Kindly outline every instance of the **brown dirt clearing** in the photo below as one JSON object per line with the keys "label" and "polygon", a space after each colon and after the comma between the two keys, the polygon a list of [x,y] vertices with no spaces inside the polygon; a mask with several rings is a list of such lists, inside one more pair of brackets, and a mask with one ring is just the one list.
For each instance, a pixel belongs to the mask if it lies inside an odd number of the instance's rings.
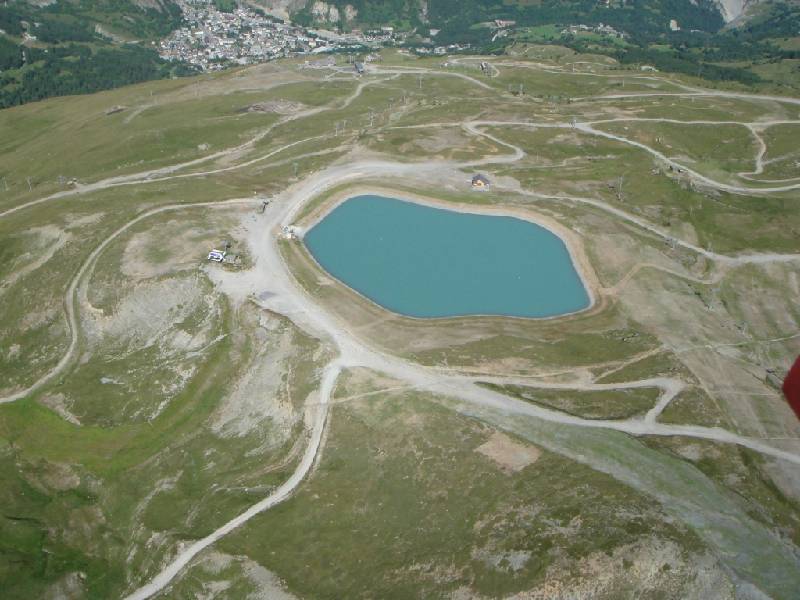
{"label": "brown dirt clearing", "polygon": [[486,456],[492,460],[504,471],[508,473],[517,472],[534,463],[539,459],[541,452],[538,448],[518,442],[496,430],[485,443],[477,447],[476,451]]}

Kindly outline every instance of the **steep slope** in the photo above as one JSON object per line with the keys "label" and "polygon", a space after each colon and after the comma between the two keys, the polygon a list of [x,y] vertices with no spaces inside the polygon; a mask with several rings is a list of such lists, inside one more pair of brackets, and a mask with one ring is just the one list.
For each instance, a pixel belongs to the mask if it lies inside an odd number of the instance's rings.
{"label": "steep slope", "polygon": [[[309,0],[297,14],[310,21],[351,21],[345,15],[352,15],[352,22],[365,25],[381,25],[420,26],[425,25],[444,30],[446,35],[463,39],[477,36],[486,29],[475,29],[476,24],[498,19],[515,21],[517,25],[600,23],[610,24],[631,34],[651,34],[668,31],[669,19],[677,19],[684,29],[697,29],[705,31],[716,31],[724,24],[721,6],[711,0],[611,0],[607,3],[582,0],[540,0],[533,2],[522,0],[512,0],[500,3],[489,0],[329,0],[325,2]],[[731,5],[724,8],[726,15],[736,15],[741,10],[735,4],[746,0],[730,0]],[[334,8],[332,20],[329,11],[320,10],[322,4]],[[266,4],[285,3],[285,0],[266,0]]]}
{"label": "steep slope", "polygon": [[0,5],[0,108],[59,95],[91,92],[136,82],[165,77],[186,71],[163,62],[149,46],[149,42],[165,35],[180,25],[182,18],[181,8],[171,0],[66,0],[45,4],[16,0]]}
{"label": "steep slope", "polygon": [[716,4],[726,23],[729,23],[735,20],[744,14],[747,6],[752,3],[748,0],[716,0]]}

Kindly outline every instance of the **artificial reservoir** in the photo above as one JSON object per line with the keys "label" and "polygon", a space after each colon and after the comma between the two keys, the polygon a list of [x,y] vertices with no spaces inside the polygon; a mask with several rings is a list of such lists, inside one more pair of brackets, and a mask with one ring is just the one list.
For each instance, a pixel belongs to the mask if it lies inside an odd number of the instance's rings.
{"label": "artificial reservoir", "polygon": [[314,258],[329,274],[379,305],[401,315],[419,318],[435,318],[475,315],[495,315],[535,318],[553,317],[583,310],[591,304],[591,299],[563,240],[548,229],[519,218],[459,212],[377,195],[361,195],[346,199],[306,233],[304,241]]}

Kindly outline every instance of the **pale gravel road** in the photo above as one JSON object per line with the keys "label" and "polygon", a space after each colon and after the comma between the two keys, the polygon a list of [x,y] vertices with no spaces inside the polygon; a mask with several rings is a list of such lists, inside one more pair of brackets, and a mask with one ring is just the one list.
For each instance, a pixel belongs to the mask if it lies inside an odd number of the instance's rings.
{"label": "pale gravel road", "polygon": [[267,127],[245,142],[189,161],[125,175],[111,177],[87,184],[78,184],[72,188],[51,194],[47,196],[23,203],[0,212],[0,219],[28,208],[47,202],[79,194],[93,192],[116,187],[160,182],[180,178],[201,177],[229,171],[249,166],[302,143],[329,137],[325,135],[315,136],[289,143],[256,158],[232,166],[199,172],[181,173],[176,172],[213,160],[230,156],[252,147],[267,136],[272,130],[281,125],[328,110],[346,108],[360,96],[365,87],[395,78],[394,77],[364,81],[337,106],[320,106],[295,113],[280,119],[275,123]]}
{"label": "pale gravel road", "polygon": [[[249,245],[255,256],[255,266],[250,272],[230,275],[221,273],[216,282],[222,291],[239,300],[261,296],[268,298],[260,302],[263,307],[287,316],[308,333],[330,342],[339,352],[337,363],[341,368],[364,367],[383,373],[408,384],[413,388],[433,394],[456,398],[477,405],[500,410],[506,414],[524,415],[555,423],[584,427],[615,430],[633,435],[682,436],[740,445],[764,454],[800,465],[800,455],[771,446],[759,440],[741,436],[720,428],[660,424],[655,420],[667,404],[680,390],[681,381],[659,378],[616,384],[581,384],[567,385],[525,381],[529,387],[581,390],[604,389],[627,389],[633,387],[660,387],[663,391],[661,398],[643,419],[616,421],[583,419],[517,400],[477,385],[484,377],[470,377],[432,368],[426,368],[379,351],[354,335],[347,325],[328,313],[299,287],[279,253],[277,233],[286,225],[291,225],[298,211],[313,197],[344,182],[370,177],[424,177],[426,172],[441,169],[436,165],[425,166],[391,163],[371,162],[331,167],[299,183],[274,200],[267,212],[250,228]],[[269,498],[230,522],[207,539],[212,540],[201,546],[194,545],[178,554],[176,558],[146,586],[137,591],[131,598],[142,600],[164,589],[198,552],[266,508],[261,504]],[[298,486],[303,476],[294,480]]]}
{"label": "pale gravel road", "polygon": [[750,101],[766,101],[796,105],[800,105],[800,99],[790,97],[730,92],[715,90],[705,90],[701,88],[691,88],[684,86],[695,91],[679,92],[635,92],[623,94],[610,94],[595,96],[573,98],[573,102],[585,101],[623,100],[626,99],[646,97],[712,97],[729,98]]}
{"label": "pale gravel road", "polygon": [[79,339],[79,316],[75,304],[76,291],[86,274],[92,268],[100,254],[104,251],[109,244],[132,226],[150,217],[161,213],[191,208],[203,207],[213,209],[229,207],[233,205],[254,205],[258,203],[252,199],[234,199],[225,201],[170,205],[160,207],[144,212],[126,223],[99,244],[81,265],[78,271],[71,281],[67,289],[64,300],[67,323],[70,334],[70,341],[67,350],[55,367],[29,387],[7,396],[0,398],[0,404],[16,401],[26,397],[36,392],[64,371],[75,357]]}
{"label": "pale gravel road", "polygon": [[[223,278],[218,282],[223,291],[240,298],[266,290],[274,294],[262,305],[288,316],[304,329],[331,342],[339,351],[339,357],[324,370],[320,392],[320,404],[327,403],[340,370],[346,367],[361,366],[385,373],[429,393],[455,397],[474,404],[561,424],[619,431],[634,435],[685,436],[741,445],[767,455],[800,464],[799,455],[717,428],[666,425],[655,422],[658,415],[683,384],[676,380],[627,382],[613,386],[621,389],[657,385],[664,393],[645,418],[620,421],[586,420],[526,403],[476,385],[476,378],[419,366],[369,347],[349,331],[346,325],[327,313],[299,288],[281,258],[275,234],[283,224],[291,224],[295,215],[310,198],[341,183],[367,178],[439,176],[443,168],[456,169],[458,164],[400,164],[384,161],[364,161],[359,163],[329,167],[291,188],[276,200],[251,231],[251,245],[257,258],[255,269],[238,277]],[[309,471],[317,454],[325,425],[327,410],[317,410],[309,444],[297,470],[278,490],[208,536],[178,553],[171,563],[149,583],[132,594],[130,598],[143,599],[159,592],[201,551],[257,514],[288,497]],[[101,243],[85,261],[67,291],[66,306],[72,341],[66,354],[55,368],[29,388],[0,401],[8,402],[30,395],[64,370],[74,357],[78,338],[75,292],[82,279],[109,243],[133,224],[160,212],[200,206],[217,207],[225,203],[201,203],[161,207],[138,216]],[[120,185],[142,183],[173,172],[239,150],[241,146],[193,161],[121,178],[113,178],[28,203],[0,213],[0,218],[29,206],[65,195]],[[796,255],[753,255],[746,257],[728,257],[679,241],[682,246],[720,262],[730,264],[761,263],[798,259]],[[599,201],[563,197],[597,206],[670,240],[672,237],[640,219]],[[491,161],[471,163],[512,162],[525,155],[521,149],[492,137],[515,151],[512,155]],[[473,134],[486,135],[476,128],[485,125],[511,125],[504,122],[476,122],[464,126]],[[604,384],[578,383],[561,389],[588,390]],[[532,382],[525,380],[529,387],[549,387],[553,385]],[[759,192],[783,191],[794,186],[759,190]],[[761,97],[769,100],[799,102],[783,98]],[[603,134],[586,125],[588,134]],[[227,202],[245,204],[254,202],[248,199]],[[488,86],[467,76],[462,77],[484,87]],[[706,95],[731,96],[726,93],[702,93]],[[654,150],[641,144],[641,148],[653,154]]]}
{"label": "pale gravel road", "polygon": [[[425,177],[425,167],[392,163],[364,163],[330,168],[289,189],[275,204],[273,209],[251,233],[250,242],[257,258],[254,270],[242,278],[219,281],[222,288],[235,296],[258,293],[266,289],[273,295],[262,304],[272,309],[290,315],[303,328],[319,337],[332,340],[340,352],[344,364],[363,366],[386,373],[417,388],[437,393],[450,393],[462,398],[551,421],[588,427],[606,427],[634,434],[685,435],[738,444],[800,464],[799,456],[717,428],[671,426],[647,421],[591,421],[530,405],[477,386],[474,382],[485,377],[468,377],[422,367],[371,348],[349,330],[347,326],[325,311],[295,283],[280,255],[275,234],[283,225],[290,225],[298,211],[309,199],[342,182],[366,177],[381,178],[415,175]],[[628,382],[619,386],[653,386],[672,389],[664,380],[656,382],[652,379],[645,382]],[[592,389],[592,384],[579,384],[563,389]],[[427,169],[438,170],[439,166],[433,165]],[[533,388],[538,384],[527,382]]]}
{"label": "pale gravel road", "polygon": [[334,389],[336,381],[341,371],[341,364],[337,361],[333,361],[326,366],[323,372],[319,392],[319,402],[308,408],[314,412],[310,438],[299,465],[289,478],[271,494],[213,532],[178,553],[171,563],[147,584],[128,596],[126,600],[143,600],[150,597],[164,588],[197,554],[253,517],[288,498],[309,472],[315,461],[321,442],[328,413],[328,405]]}
{"label": "pale gravel road", "polygon": [[[308,109],[286,117],[266,128],[244,143],[185,162],[126,175],[112,177],[86,184],[80,184],[68,189],[0,211],[0,218],[46,202],[83,193],[87,193],[119,186],[165,181],[174,178],[199,177],[233,170],[260,161],[300,143],[327,136],[318,136],[294,142],[262,156],[238,165],[206,171],[180,174],[176,172],[213,160],[232,155],[252,147],[279,125],[328,110],[345,108],[358,98],[366,86],[378,84],[403,74],[428,74],[434,76],[449,76],[461,78],[487,90],[497,91],[482,81],[464,74],[423,68],[374,68],[371,73],[392,75],[388,78],[366,80],[359,83],[353,93],[338,106],[325,106]],[[768,188],[750,188],[725,184],[699,174],[669,159],[657,151],[645,145],[620,136],[614,136],[591,128],[592,121],[575,125],[565,123],[533,122],[476,121],[475,124],[498,125],[520,125],[540,127],[571,127],[580,125],[585,133],[599,135],[636,146],[663,160],[690,173],[697,179],[712,187],[736,193],[747,193],[756,192],[765,193],[794,190],[800,187],[800,183]],[[800,104],[800,99],[749,94],[740,94],[687,87],[695,91],[684,93],[670,94],[653,93],[600,96],[591,99],[605,99],[668,95],[685,96],[731,97],[749,100],[764,100]],[[633,119],[621,118],[616,119],[593,121],[598,123],[616,120],[648,120],[677,123],[688,123],[671,119]],[[795,123],[788,120],[776,121],[763,124]],[[724,121],[729,124],[752,125],[744,122]]]}
{"label": "pale gravel road", "polygon": [[[602,137],[636,147],[650,154],[659,160],[690,175],[693,179],[713,188],[737,194],[765,194],[792,191],[800,188],[800,183],[795,183],[778,186],[740,186],[717,181],[696,171],[685,165],[668,157],[661,152],[643,143],[615,134],[596,129],[591,125],[615,122],[639,121],[660,122],[678,124],[701,124],[705,125],[722,124],[733,124],[748,127],[751,123],[745,122],[727,121],[723,122],[705,121],[679,121],[671,119],[654,118],[650,119],[636,119],[620,118],[584,122],[578,121],[574,123],[554,122],[483,120],[469,122],[470,126],[515,127],[566,129],[576,130],[586,134]],[[787,123],[796,124],[800,121],[777,121],[773,123]]]}

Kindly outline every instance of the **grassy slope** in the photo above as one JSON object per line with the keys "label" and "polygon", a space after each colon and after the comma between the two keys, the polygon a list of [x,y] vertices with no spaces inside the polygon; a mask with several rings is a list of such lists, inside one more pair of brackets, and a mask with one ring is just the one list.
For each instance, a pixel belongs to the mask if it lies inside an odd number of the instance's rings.
{"label": "grassy slope", "polygon": [[[321,469],[292,503],[243,530],[227,547],[234,554],[243,542],[253,557],[276,571],[296,590],[329,590],[338,583],[357,593],[395,585],[424,592],[464,582],[481,590],[520,590],[536,584],[551,554],[510,577],[507,565],[489,567],[459,547],[460,543],[484,544],[488,535],[451,521],[453,537],[430,525],[436,536],[414,528],[428,510],[443,510],[430,499],[402,516],[411,493],[424,498],[438,478],[466,494],[447,493],[445,508],[473,523],[499,511],[495,498],[473,472],[506,491],[519,505],[560,483],[551,476],[561,468],[602,498],[607,489],[621,504],[631,497],[630,489],[592,469],[606,472],[657,497],[677,518],[701,530],[721,531],[724,551],[746,550],[736,566],[749,576],[772,578],[778,592],[785,574],[753,575],[750,534],[762,541],[767,563],[774,546],[744,517],[740,536],[715,522],[707,508],[717,505],[739,520],[727,497],[695,471],[629,439],[598,432],[554,441],[546,427],[516,422],[519,432],[573,458],[591,448],[600,458],[586,467],[549,453],[529,472],[510,479],[471,451],[486,438],[484,429],[410,396],[408,412],[390,402],[359,406],[370,418],[346,407],[336,410],[332,446]],[[33,597],[68,572],[85,571],[90,595],[112,596],[150,576],[179,539],[201,536],[257,498],[291,471],[291,464],[266,475],[259,470],[263,463],[287,455],[288,446],[244,459],[259,441],[221,439],[208,429],[208,417],[228,395],[239,368],[223,357],[252,351],[251,342],[227,338],[207,355],[195,377],[153,424],[95,425],[114,409],[98,379],[111,369],[106,356],[93,357],[46,392],[84,393],[86,426],[74,426],[33,400],[0,407],[0,478],[7,483],[2,501],[12,516],[3,521],[0,575],[15,585],[9,596]],[[156,82],[83,98],[63,98],[0,113],[0,121],[13,133],[1,142],[10,191],[0,190],[5,207],[55,190],[64,165],[90,180],[187,159],[241,142],[248,134],[275,121],[275,116],[237,112],[255,100],[296,99],[310,105],[340,101],[356,83],[301,83],[266,89],[281,77],[281,66],[271,66],[185,81]],[[0,271],[4,281],[43,252],[26,231],[52,225],[72,235],[55,256],[1,292],[26,301],[3,303],[0,375],[3,386],[30,383],[56,362],[67,342],[61,307],[64,289],[81,262],[105,236],[145,207],[177,202],[209,201],[283,189],[292,179],[292,158],[310,150],[303,146],[275,157],[290,162],[276,166],[264,164],[212,177],[150,183],[76,196],[15,214],[0,221],[5,240]],[[682,188],[679,182],[649,175],[650,159],[633,150],[603,143],[549,143],[551,134],[498,128],[491,133],[524,146],[536,160],[502,170],[533,189],[574,191],[616,202],[605,183],[623,173],[627,179],[624,208],[670,228],[691,224],[700,240],[719,250],[796,251],[791,200],[712,196]],[[526,359],[522,368],[590,367],[599,361],[621,361],[658,346],[659,338],[617,304],[595,316],[546,324],[430,330],[379,319],[349,302],[339,302],[343,317],[370,321],[369,335],[401,345],[438,339],[439,344],[406,355],[430,364],[498,367],[506,360]],[[488,105],[499,115],[526,115],[563,120],[575,111],[603,112],[596,102],[569,105],[543,97],[575,94],[580,81],[567,79],[562,90],[551,76],[541,76],[543,98],[518,100],[481,89],[459,79],[425,77],[421,91],[413,75],[372,86],[348,108],[282,125],[246,154],[247,159],[303,136],[330,133],[333,121],[347,118],[352,128],[366,128],[370,107],[379,114],[379,127],[476,116]],[[574,540],[553,539],[581,555],[652,533],[636,519],[616,515],[607,529],[600,508],[573,498],[564,510],[587,513],[600,530],[587,529]],[[663,243],[604,220],[593,211],[551,202],[541,205],[587,231],[634,240],[638,249],[663,248]],[[623,104],[651,114],[729,114],[748,119],[756,110],[749,102],[683,102],[676,110],[657,100]],[[367,564],[347,552],[345,568],[337,570],[343,535],[351,547],[376,543],[362,531],[341,531],[340,508],[354,527],[367,515],[371,534],[399,539],[397,555],[367,554]],[[677,398],[664,420],[713,424],[723,420],[706,398],[694,389]],[[753,318],[740,301],[757,273],[743,272],[720,290],[737,319]],[[446,573],[409,579],[401,567],[422,548]],[[313,341],[293,366],[298,396],[314,387]],[[509,524],[509,538],[519,544],[550,539],[534,521],[522,519]],[[120,246],[111,246],[98,267],[97,284],[114,287]],[[418,411],[441,439],[390,426],[408,417]],[[432,461],[405,490],[419,463],[403,443],[414,438]],[[218,331],[246,331],[253,322],[228,309]],[[671,368],[656,360],[616,374],[643,378]],[[366,471],[398,493],[396,500],[374,486],[353,487]],[[329,163],[333,156],[298,159],[300,177]],[[691,534],[672,524],[656,532],[691,545]],[[345,300],[328,286],[320,289],[302,265],[297,272],[309,288]],[[686,502],[684,480],[704,503],[700,518]],[[578,158],[575,170],[541,169],[542,163]],[[637,496],[631,510],[654,515],[653,499]],[[289,551],[277,556],[265,529],[278,532]],[[769,319],[764,331],[778,332],[786,323],[759,306]],[[325,536],[322,555],[310,555],[314,530]],[[674,288],[657,273],[642,279],[659,289]],[[140,112],[126,128],[125,117],[149,102],[151,90],[157,105]],[[397,449],[389,459],[379,452],[382,441],[391,438]],[[409,108],[390,120],[390,105],[399,105],[405,92]],[[480,202],[520,202],[500,194],[481,196]],[[387,512],[378,502],[392,503],[397,521],[382,522]],[[23,318],[34,313],[48,317],[29,329]],[[146,502],[144,496],[159,483],[175,481]],[[401,578],[372,581],[373,572],[403,574]],[[305,563],[316,565],[315,577],[301,582]],[[106,118],[104,109],[119,103],[130,107]],[[317,489],[333,499],[331,508],[312,496]],[[148,388],[124,394],[123,400],[150,395]],[[220,494],[208,491],[214,484],[236,483]],[[757,282],[772,290],[780,273]],[[587,155],[612,156],[604,161],[582,160]],[[242,481],[252,483],[257,492],[239,490]],[[216,465],[203,471],[210,449]],[[157,534],[148,556],[144,540]],[[605,84],[595,89],[614,92],[619,86]],[[313,516],[313,528],[303,520],[304,511]],[[449,191],[444,198],[463,199],[464,195]],[[24,177],[31,175],[34,188],[30,193]],[[369,446],[346,441],[372,439]],[[211,139],[207,152],[196,146]],[[136,559],[125,564],[131,547]],[[699,285],[701,294],[718,293]],[[78,221],[99,214],[97,222]],[[104,307],[115,307],[112,293]],[[144,365],[153,357],[135,356]],[[450,564],[461,565],[451,578]],[[465,471],[450,468],[463,461]],[[44,151],[50,160],[35,160]]]}
{"label": "grassy slope", "polygon": [[[315,476],[295,498],[256,519],[220,545],[227,552],[248,554],[279,575],[293,592],[316,597],[439,596],[460,588],[475,594],[508,594],[533,588],[544,580],[549,570],[562,567],[567,560],[576,566],[597,554],[618,552],[640,540],[671,540],[690,553],[702,548],[692,534],[668,524],[649,501],[607,476],[545,451],[536,462],[516,473],[509,473],[475,450],[489,438],[491,428],[463,418],[414,394],[351,401],[334,409],[328,443]],[[514,565],[515,555],[524,557],[522,566]]]}
{"label": "grassy slope", "polygon": [[[601,196],[604,200],[625,210],[642,216],[666,229],[691,225],[701,245],[722,252],[741,252],[745,250],[795,252],[800,248],[795,231],[800,225],[791,197],[754,197],[693,189],[683,180],[660,167],[652,157],[635,148],[613,141],[563,130],[498,128],[491,129],[492,134],[505,141],[519,145],[530,154],[524,161],[503,169],[502,173],[516,177],[529,189],[556,195],[565,193],[581,196]],[[621,177],[622,200],[616,196]],[[692,144],[690,137],[684,144]]]}
{"label": "grassy slope", "polygon": [[572,415],[588,419],[623,419],[642,415],[652,408],[659,396],[659,390],[654,388],[646,388],[630,390],[610,390],[585,392],[575,391],[546,390],[516,385],[503,386],[489,384],[490,388],[523,400]]}
{"label": "grassy slope", "polygon": [[[130,577],[145,578],[159,563],[159,557],[174,552],[175,540],[203,536],[245,508],[291,472],[292,462],[281,462],[295,442],[293,438],[276,448],[264,449],[262,444],[273,434],[266,425],[247,437],[224,437],[210,427],[211,417],[231,390],[230,383],[242,375],[236,365],[247,364],[248,341],[217,343],[205,365],[156,420],[112,426],[71,425],[35,402],[25,401],[0,408],[0,437],[3,441],[2,466],[5,474],[3,536],[0,552],[4,566],[16,565],[15,569],[1,572],[9,598],[38,596],[44,588],[65,574],[77,570],[87,574],[87,593],[96,596],[116,595],[125,588]],[[306,349],[298,354],[286,384],[294,396],[303,399],[314,384],[313,342],[299,339]],[[65,488],[36,474],[59,469],[75,470],[78,484]],[[100,385],[85,386],[83,402],[93,402],[97,410],[110,409]],[[154,543],[151,538],[149,552],[142,552],[146,540],[153,534],[164,539]],[[239,320],[223,324],[226,329],[243,325]],[[271,463],[278,466],[272,470],[263,468]],[[80,380],[82,368],[74,378]]]}

